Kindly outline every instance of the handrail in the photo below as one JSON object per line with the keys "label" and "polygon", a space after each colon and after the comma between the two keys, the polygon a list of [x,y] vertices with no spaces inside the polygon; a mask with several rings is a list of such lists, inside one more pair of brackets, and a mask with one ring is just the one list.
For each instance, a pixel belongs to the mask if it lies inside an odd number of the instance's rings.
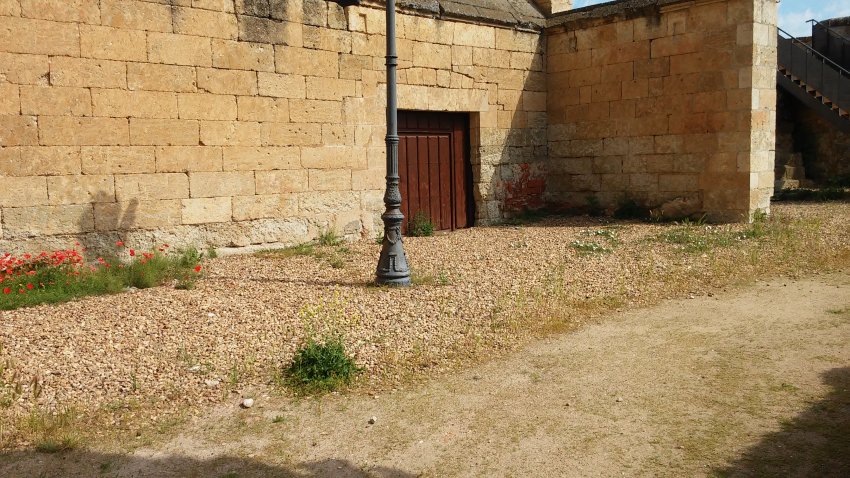
{"label": "handrail", "polygon": [[811,53],[818,57],[818,58],[827,62],[845,76],[850,77],[850,72],[839,65],[827,57],[806,44],[782,29],[777,26],[777,30],[782,33],[789,37],[790,40],[797,43],[801,45]]}
{"label": "handrail", "polygon": [[815,23],[819,25],[824,27],[826,30],[844,40],[849,43],[850,43],[850,39],[841,34],[836,31],[834,31],[832,27],[821,22],[815,19],[811,19],[806,21],[806,23]]}

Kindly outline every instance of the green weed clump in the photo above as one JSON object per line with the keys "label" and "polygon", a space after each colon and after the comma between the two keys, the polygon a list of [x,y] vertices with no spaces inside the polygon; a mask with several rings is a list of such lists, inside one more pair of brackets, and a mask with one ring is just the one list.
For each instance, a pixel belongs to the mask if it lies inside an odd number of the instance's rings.
{"label": "green weed clump", "polygon": [[129,288],[143,289],[162,285],[175,280],[179,288],[192,288],[201,270],[204,254],[193,247],[171,253],[168,246],[164,245],[151,251],[138,251],[125,247],[123,242],[118,240],[114,254],[96,258],[95,262],[88,262],[78,250],[72,249],[17,256],[7,253],[0,259],[0,309],[7,310],[48,303],[59,303],[86,296],[117,293]]}
{"label": "green weed clump", "polygon": [[408,223],[407,228],[407,235],[414,237],[428,237],[433,235],[435,228],[434,224],[430,219],[423,211],[418,211]]}
{"label": "green weed clump", "polygon": [[320,234],[317,241],[320,246],[336,246],[342,242],[342,238],[338,235],[334,229],[328,229]]}
{"label": "green weed clump", "polygon": [[606,227],[606,229],[590,230],[582,231],[582,236],[588,237],[589,240],[580,239],[572,241],[570,245],[574,249],[581,255],[606,254],[612,253],[615,247],[620,244],[615,230]]}
{"label": "green weed clump", "polygon": [[343,257],[352,251],[347,247],[339,246],[342,241],[333,233],[329,236],[324,232],[317,240],[315,244],[310,242],[295,245],[280,249],[265,249],[257,252],[256,254],[262,257],[284,258],[301,256],[306,257],[312,257],[318,260],[326,260],[329,265],[335,269],[341,269],[345,268],[346,263]]}
{"label": "green weed clump", "polygon": [[756,240],[780,233],[781,227],[763,211],[759,210],[754,213],[752,222],[741,231],[727,226],[715,226],[706,224],[703,218],[695,221],[685,220],[679,223],[672,229],[661,234],[657,239],[661,242],[673,245],[684,252],[691,253],[703,253],[719,247],[729,247],[747,240]]}
{"label": "green weed clump", "polygon": [[350,383],[353,378],[360,370],[352,358],[348,356],[341,336],[326,336],[321,340],[317,340],[311,337],[299,348],[285,372],[288,384],[298,390],[308,393],[318,393],[332,391]]}
{"label": "green weed clump", "polygon": [[332,391],[349,384],[361,370],[346,351],[343,330],[347,330],[359,323],[362,318],[356,311],[347,310],[345,302],[339,295],[332,300],[310,305],[304,305],[298,313],[304,328],[306,338],[297,350],[291,360],[282,370],[282,374],[275,377],[275,381],[291,388],[300,394],[314,394]]}

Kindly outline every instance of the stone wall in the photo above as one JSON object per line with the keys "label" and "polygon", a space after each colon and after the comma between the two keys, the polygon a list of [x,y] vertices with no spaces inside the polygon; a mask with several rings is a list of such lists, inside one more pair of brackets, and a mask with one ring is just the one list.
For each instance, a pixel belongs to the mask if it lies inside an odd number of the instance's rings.
{"label": "stone wall", "polygon": [[776,47],[776,2],[772,0],[630,0],[557,16],[547,30],[549,145],[547,200],[570,207],[582,207],[590,201],[612,210],[629,200],[666,213],[707,213],[711,220],[746,220],[757,209],[768,210],[773,183]]}
{"label": "stone wall", "polygon": [[[1,249],[68,246],[75,239],[97,246],[120,238],[138,243],[206,243],[219,246],[305,241],[328,227],[352,236],[374,237],[382,203],[385,168],[385,12],[377,5],[342,7],[321,0],[0,0],[0,181]],[[449,17],[439,9],[419,9],[398,15],[399,107],[403,109],[470,112],[475,196],[479,223],[501,219],[508,203],[517,209],[538,201],[543,188],[526,188],[528,181],[538,181],[546,152],[546,88],[540,28],[518,14],[503,18]]]}

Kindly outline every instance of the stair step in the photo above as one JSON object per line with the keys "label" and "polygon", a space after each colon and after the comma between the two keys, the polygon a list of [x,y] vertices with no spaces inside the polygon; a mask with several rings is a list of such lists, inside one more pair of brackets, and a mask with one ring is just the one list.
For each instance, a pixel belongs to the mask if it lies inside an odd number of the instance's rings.
{"label": "stair step", "polygon": [[804,90],[809,95],[817,100],[827,107],[833,112],[843,119],[850,120],[850,110],[845,110],[841,108],[831,100],[823,96],[821,92],[815,88],[807,84],[804,79],[796,76],[788,69],[784,67],[778,67],[778,72],[780,73],[793,83]]}

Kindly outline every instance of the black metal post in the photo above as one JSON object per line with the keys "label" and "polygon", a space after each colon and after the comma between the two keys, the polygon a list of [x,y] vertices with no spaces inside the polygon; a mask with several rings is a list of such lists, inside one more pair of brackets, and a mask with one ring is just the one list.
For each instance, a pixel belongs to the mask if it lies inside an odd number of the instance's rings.
{"label": "black metal post", "polygon": [[410,272],[403,244],[401,228],[404,217],[400,209],[402,199],[399,187],[398,156],[399,138],[397,132],[397,95],[396,72],[398,62],[396,49],[395,28],[395,0],[386,0],[386,32],[387,48],[386,55],[387,77],[387,124],[386,147],[387,162],[386,191],[384,197],[386,209],[382,216],[384,224],[384,235],[376,275],[376,284],[381,285],[405,286],[410,285]]}

